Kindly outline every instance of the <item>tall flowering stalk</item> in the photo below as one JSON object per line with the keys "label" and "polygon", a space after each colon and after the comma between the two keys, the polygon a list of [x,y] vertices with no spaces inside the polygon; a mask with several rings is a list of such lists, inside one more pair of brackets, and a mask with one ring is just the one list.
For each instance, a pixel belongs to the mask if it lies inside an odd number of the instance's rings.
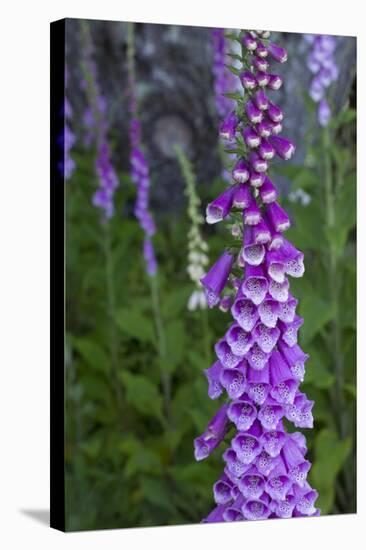
{"label": "tall flowering stalk", "polygon": [[243,31],[229,36],[242,45],[242,70],[232,69],[241,80],[245,93],[244,98],[238,97],[236,109],[225,118],[220,129],[221,135],[235,144],[236,162],[232,170],[232,184],[207,207],[207,222],[212,224],[232,218],[241,232],[235,231],[238,246],[226,249],[202,280],[210,308],[218,305],[223,291],[230,279],[234,292],[234,302],[231,308],[232,321],[226,333],[215,345],[216,361],[205,372],[208,382],[208,395],[214,400],[224,393],[227,398],[202,434],[194,442],[196,460],[204,460],[222,442],[232,426],[236,431],[223,455],[225,465],[224,472],[214,485],[213,493],[216,506],[204,521],[209,522],[264,519],[269,517],[286,518],[294,516],[310,516],[320,514],[314,505],[318,493],[306,481],[311,464],[306,458],[306,439],[300,432],[287,432],[284,419],[300,428],[311,428],[313,424],[312,410],[313,404],[298,387],[304,378],[304,364],[308,357],[297,344],[297,333],[303,321],[296,313],[297,301],[290,292],[288,276],[301,277],[304,272],[303,255],[283,235],[290,225],[290,219],[278,202],[278,190],[268,175],[269,161],[276,156],[284,160],[290,159],[296,148],[291,141],[279,135],[282,129],[283,111],[272,101],[271,92],[280,89],[282,76],[271,72],[270,62],[284,63],[287,58],[286,50],[270,41],[267,31]]}
{"label": "tall flowering stalk", "polygon": [[70,103],[66,94],[67,89],[68,85],[68,78],[69,78],[67,66],[65,64],[65,84],[64,107],[63,111],[64,123],[64,131],[63,135],[60,140],[63,151],[63,159],[60,163],[60,170],[66,180],[70,179],[75,169],[75,164],[74,160],[70,157],[70,152],[75,142],[75,136],[71,129],[70,124],[71,119],[72,121],[73,112],[72,107]]}
{"label": "tall flowering stalk", "polygon": [[205,274],[205,267],[208,263],[209,259],[207,255],[208,249],[208,243],[202,238],[201,229],[204,219],[199,210],[201,202],[196,189],[196,182],[192,167],[188,159],[180,147],[176,146],[176,154],[186,185],[185,193],[188,199],[188,207],[187,211],[190,222],[190,228],[188,234],[188,264],[187,271],[195,287],[189,298],[187,306],[190,311],[198,309],[205,309],[207,305],[206,297],[200,280]]}
{"label": "tall flowering stalk", "polygon": [[329,35],[306,35],[306,40],[310,43],[312,47],[307,58],[307,65],[309,69],[314,75],[310,86],[309,93],[313,100],[319,104],[317,114],[319,124],[324,127],[327,126],[331,117],[331,110],[326,95],[326,89],[338,78],[339,70],[334,57],[334,53],[336,46],[336,37]]}
{"label": "tall flowering stalk", "polygon": [[214,82],[215,102],[218,115],[222,118],[226,116],[233,108],[235,104],[234,100],[224,95],[226,93],[232,91],[235,84],[235,78],[231,72],[227,70],[227,65],[230,61],[228,43],[225,39],[225,30],[221,28],[216,28],[211,31],[213,54],[213,65],[212,70],[214,78]]}
{"label": "tall flowering stalk", "polygon": [[[224,118],[231,112],[235,105],[235,101],[229,96],[235,87],[236,83],[234,75],[228,70],[227,66],[231,60],[231,55],[229,44],[225,39],[225,29],[219,28],[213,28],[211,33],[213,56],[213,62],[212,69],[214,84],[214,94],[216,109],[220,119]],[[220,152],[224,165],[228,159],[232,156],[226,152],[226,155],[220,142]],[[224,168],[222,175],[226,181],[230,181],[230,174],[226,168]]]}
{"label": "tall flowering stalk", "polygon": [[114,201],[114,193],[119,184],[117,176],[111,160],[111,153],[108,141],[107,130],[106,109],[101,107],[105,104],[99,87],[97,67],[94,58],[94,48],[88,21],[80,20],[81,56],[81,69],[84,79],[83,84],[86,94],[89,107],[92,114],[93,123],[88,129],[91,141],[95,144],[97,153],[95,164],[95,169],[98,179],[98,187],[92,197],[92,204],[103,212],[101,218],[104,239],[103,239],[105,259],[105,274],[108,318],[109,324],[109,348],[117,403],[119,408],[121,404],[122,391],[118,375],[118,346],[115,319],[116,313],[116,298],[112,252],[112,239],[110,225],[110,221],[115,212]]}
{"label": "tall flowering stalk", "polygon": [[146,271],[149,276],[155,276],[157,272],[157,265],[152,238],[156,231],[155,223],[149,210],[149,191],[150,185],[149,168],[147,160],[143,150],[141,136],[141,124],[138,113],[137,88],[135,74],[135,67],[134,29],[133,24],[128,24],[128,74],[129,96],[130,124],[129,133],[131,149],[130,155],[131,177],[136,186],[136,194],[135,215],[145,235],[143,247],[143,251],[146,267]]}
{"label": "tall flowering stalk", "polygon": [[157,273],[158,269],[152,237],[156,232],[156,226],[149,210],[149,195],[150,181],[148,161],[143,150],[141,131],[141,124],[138,113],[137,85],[135,71],[135,56],[134,23],[127,23],[127,63],[130,119],[129,134],[131,150],[130,155],[131,177],[136,187],[136,200],[134,213],[144,233],[143,252],[146,270],[150,284],[152,309],[154,317],[160,363],[160,377],[163,390],[165,411],[168,421],[171,415],[171,379],[163,364],[166,358],[166,342],[165,331],[161,314]]}
{"label": "tall flowering stalk", "polygon": [[119,184],[117,175],[112,163],[110,147],[108,141],[105,102],[100,90],[97,69],[95,62],[93,58],[94,52],[93,44],[90,33],[90,28],[85,20],[81,24],[81,39],[83,48],[82,55],[82,71],[84,79],[84,85],[88,102],[88,109],[92,123],[88,128],[88,138],[94,140],[97,150],[97,155],[95,167],[98,178],[98,188],[94,193],[92,199],[93,205],[101,209],[103,214],[103,221],[107,220],[113,217],[115,211],[114,204],[114,193]]}

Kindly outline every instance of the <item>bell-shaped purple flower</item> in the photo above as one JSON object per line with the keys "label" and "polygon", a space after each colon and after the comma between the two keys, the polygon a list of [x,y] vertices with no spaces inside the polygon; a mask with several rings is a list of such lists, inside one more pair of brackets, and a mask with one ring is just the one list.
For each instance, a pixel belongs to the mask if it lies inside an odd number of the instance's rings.
{"label": "bell-shaped purple flower", "polygon": [[273,228],[277,232],[283,232],[290,227],[290,221],[288,216],[281,206],[276,202],[274,202],[267,205],[266,212]]}
{"label": "bell-shaped purple flower", "polygon": [[244,88],[247,90],[253,90],[257,85],[257,81],[255,77],[252,72],[247,71],[245,71],[240,74],[240,79]]}
{"label": "bell-shaped purple flower", "polygon": [[206,213],[206,223],[213,224],[222,221],[230,212],[233,203],[234,193],[234,187],[229,187],[218,197],[207,206]]}
{"label": "bell-shaped purple flower", "polygon": [[237,322],[244,330],[248,332],[252,330],[256,323],[258,319],[258,314],[257,309],[252,300],[241,298],[235,301],[231,309],[233,317]]}
{"label": "bell-shaped purple flower", "polygon": [[234,139],[236,133],[236,129],[238,125],[238,118],[233,110],[232,112],[228,114],[224,121],[222,123],[219,130],[220,135],[222,138],[230,141]]}
{"label": "bell-shaped purple flower", "polygon": [[239,159],[233,169],[232,174],[234,180],[239,183],[245,183],[249,178],[250,173],[249,171],[249,167],[247,163],[247,162],[242,159]]}
{"label": "bell-shaped purple flower", "polygon": [[287,54],[286,50],[282,47],[272,42],[269,42],[268,49],[269,53],[273,58],[276,62],[283,63],[287,61]]}
{"label": "bell-shaped purple flower", "polygon": [[227,413],[229,419],[234,423],[239,431],[247,431],[252,425],[255,420],[257,415],[257,411],[255,407],[250,401],[241,400],[237,400],[230,403]]}
{"label": "bell-shaped purple flower", "polygon": [[224,404],[210,421],[205,431],[202,435],[195,439],[194,443],[195,451],[195,457],[197,461],[207,458],[212,452],[221,442],[226,435],[228,422],[227,413],[228,405]]}
{"label": "bell-shaped purple flower", "polygon": [[225,388],[230,399],[237,399],[244,393],[246,386],[246,365],[245,367],[246,362],[244,362],[239,364],[235,369],[227,368],[221,369],[220,378],[220,384]]}
{"label": "bell-shaped purple flower", "polygon": [[278,136],[273,136],[268,139],[276,151],[277,155],[281,157],[281,158],[285,160],[289,160],[293,155],[295,151],[295,147],[293,143],[289,140],[285,138]]}
{"label": "bell-shaped purple flower", "polygon": [[211,399],[216,399],[222,394],[223,390],[221,383],[221,373],[223,369],[220,361],[216,361],[212,366],[204,371],[204,375],[205,374],[208,381],[208,394]]}
{"label": "bell-shaped purple flower", "polygon": [[263,368],[259,370],[252,367],[248,367],[247,372],[247,377],[246,392],[250,399],[257,405],[262,405],[267,398],[270,390],[270,384],[268,362]]}
{"label": "bell-shaped purple flower", "polygon": [[208,306],[212,308],[219,303],[221,293],[227,283],[230,272],[233,264],[234,258],[232,255],[225,251],[222,255],[211,268],[205,276],[200,280],[205,290]]}

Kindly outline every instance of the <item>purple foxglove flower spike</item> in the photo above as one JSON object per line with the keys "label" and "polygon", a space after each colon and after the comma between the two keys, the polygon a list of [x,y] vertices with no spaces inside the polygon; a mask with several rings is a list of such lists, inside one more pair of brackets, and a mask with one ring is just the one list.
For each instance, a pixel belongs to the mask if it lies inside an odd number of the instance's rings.
{"label": "purple foxglove flower spike", "polygon": [[82,66],[86,93],[88,104],[94,123],[92,130],[93,139],[96,145],[97,153],[95,168],[98,178],[99,185],[92,198],[92,204],[102,210],[103,214],[102,221],[106,221],[112,217],[114,213],[114,193],[119,184],[118,179],[111,160],[111,153],[108,141],[107,130],[106,114],[99,85],[97,66],[94,60],[94,47],[88,23],[84,22],[82,26],[83,63]]}
{"label": "purple foxglove flower spike", "polygon": [[73,110],[69,101],[66,96],[66,92],[68,85],[69,72],[65,64],[65,91],[63,115],[64,119],[64,131],[60,138],[59,142],[61,150],[63,153],[63,159],[60,161],[59,166],[61,175],[67,180],[70,178],[76,166],[74,160],[70,157],[70,152],[76,140],[75,136],[70,127],[70,121],[72,120]]}
{"label": "purple foxglove flower spike", "polygon": [[[215,344],[216,363],[205,371],[209,384],[209,394],[214,400],[224,392],[227,396],[224,429],[213,437],[205,435],[196,439],[195,446],[198,459],[205,457],[218,445],[226,431],[226,422],[232,423],[235,429],[230,448],[223,453],[225,464],[224,472],[214,486],[214,499],[217,505],[204,521],[208,522],[264,519],[270,517],[285,518],[320,514],[314,505],[317,494],[306,481],[311,465],[306,458],[306,439],[301,433],[287,433],[283,418],[299,428],[311,428],[313,424],[312,408],[314,403],[298,389],[304,378],[307,356],[297,343],[297,333],[303,321],[296,313],[297,301],[290,292],[289,277],[301,277],[304,273],[303,253],[295,248],[282,234],[290,225],[289,217],[278,202],[278,191],[266,172],[274,154],[285,160],[293,154],[295,147],[291,141],[278,136],[282,129],[283,111],[268,99],[263,89],[277,90],[282,84],[282,77],[268,72],[270,59],[283,63],[288,55],[283,48],[270,42],[268,46],[261,41],[270,35],[264,31],[247,31],[241,38],[245,49],[243,66],[239,78],[246,91],[243,100],[238,101],[236,112],[243,114],[235,123],[236,143],[242,147],[241,133],[248,151],[237,159],[231,174],[235,183],[208,207],[209,222],[222,220],[228,215],[232,206],[243,209],[242,226],[235,220],[236,236],[243,236],[242,250],[236,258],[235,269],[244,269],[241,278],[231,275],[231,283],[235,296],[230,311],[233,320],[224,337]],[[213,267],[204,283],[216,304],[234,266],[232,255],[225,253],[224,269]],[[329,75],[324,71],[320,76],[323,82],[328,82]]]}
{"label": "purple foxglove flower spike", "polygon": [[149,210],[149,190],[150,186],[148,161],[143,151],[141,131],[141,124],[138,114],[138,108],[137,85],[135,78],[134,42],[134,33],[133,24],[130,22],[127,45],[128,51],[128,68],[129,100],[130,124],[129,128],[130,152],[131,178],[135,184],[136,188],[136,202],[134,212],[139,224],[145,235],[143,247],[143,255],[145,262],[146,273],[150,277],[155,277],[157,274],[157,263],[152,238],[156,231],[155,223]]}
{"label": "purple foxglove flower spike", "polygon": [[326,127],[329,123],[331,118],[331,110],[328,102],[325,96],[327,88],[338,78],[339,70],[334,57],[334,51],[337,45],[337,37],[324,35],[307,35],[305,40],[313,46],[307,58],[307,66],[314,76],[310,84],[309,93],[315,103],[319,103],[317,113],[318,122],[322,127]]}
{"label": "purple foxglove flower spike", "polygon": [[212,30],[213,65],[212,69],[214,80],[214,85],[215,99],[217,111],[220,117],[224,117],[233,109],[233,101],[224,95],[227,92],[231,91],[234,84],[234,76],[231,72],[227,70],[226,65],[229,62],[227,45],[225,39],[225,30],[221,28],[217,28]]}

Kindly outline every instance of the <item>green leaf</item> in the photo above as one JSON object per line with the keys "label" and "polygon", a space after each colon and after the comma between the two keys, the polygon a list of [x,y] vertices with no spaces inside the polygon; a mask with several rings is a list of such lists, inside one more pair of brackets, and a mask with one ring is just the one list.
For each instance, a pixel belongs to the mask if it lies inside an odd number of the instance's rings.
{"label": "green leaf", "polygon": [[243,62],[243,59],[241,55],[229,52],[226,54],[231,58],[241,62]]}
{"label": "green leaf", "polygon": [[85,338],[81,338],[72,337],[72,343],[74,347],[80,354],[87,364],[89,366],[96,371],[108,371],[110,366],[110,359],[108,355],[104,350],[98,343],[93,340]]}
{"label": "green leaf", "polygon": [[315,443],[315,458],[311,472],[311,479],[319,494],[319,499],[317,504],[321,509],[323,513],[327,513],[333,505],[335,493],[335,481],[338,474],[346,460],[351,450],[352,442],[350,437],[340,440],[334,431],[327,429],[323,429],[316,438]]}
{"label": "green leaf", "polygon": [[302,345],[306,346],[320,331],[333,317],[333,310],[329,303],[314,295],[304,297],[300,305],[299,304],[300,315],[304,317],[304,324],[300,331],[300,335]]}
{"label": "green leaf", "polygon": [[132,478],[135,474],[146,473],[158,473],[161,469],[161,461],[158,453],[151,449],[149,445],[143,443],[135,438],[130,438],[120,443],[119,447],[122,452],[128,456],[128,459],[125,468],[125,474],[127,478]]}
{"label": "green leaf", "polygon": [[335,379],[334,374],[329,371],[324,365],[319,354],[314,351],[309,350],[310,357],[306,364],[306,371],[305,382],[313,384],[316,387],[320,389],[328,389],[333,386]]}
{"label": "green leaf", "polygon": [[309,189],[314,187],[319,184],[319,177],[314,171],[310,169],[302,168],[298,172],[291,180],[291,190],[300,189]]}
{"label": "green leaf", "polygon": [[225,65],[225,66],[230,72],[236,76],[239,76],[241,72],[240,69],[237,68],[231,65]]}
{"label": "green leaf", "polygon": [[356,399],[357,397],[357,389],[355,385],[353,384],[346,384],[345,383],[344,388],[353,399]]}
{"label": "green leaf", "polygon": [[147,378],[141,375],[132,374],[126,371],[120,371],[119,376],[124,386],[125,393],[127,402],[131,404],[138,412],[145,416],[153,416],[161,421],[163,421],[162,407],[163,408],[162,398],[159,393],[157,387]]}
{"label": "green leaf", "polygon": [[117,324],[121,331],[129,336],[141,341],[155,343],[155,334],[152,319],[146,314],[131,308],[132,309],[122,309],[117,312],[116,319]]}
{"label": "green leaf", "polygon": [[182,362],[185,348],[185,333],[183,321],[179,320],[174,320],[167,324],[165,333],[166,337],[166,358],[164,362],[165,366],[170,372],[174,371],[177,366]]}
{"label": "green leaf", "polygon": [[223,94],[223,95],[228,98],[231,99],[238,101],[242,100],[243,98],[242,94],[241,94],[238,92],[227,92]]}
{"label": "green leaf", "polygon": [[172,502],[171,493],[165,481],[162,478],[156,479],[149,477],[143,476],[140,481],[140,487],[143,494],[146,500],[155,506],[160,507],[172,513]]}
{"label": "green leaf", "polygon": [[189,296],[192,291],[192,285],[186,285],[184,286],[179,286],[179,288],[175,289],[168,293],[164,293],[164,299],[161,304],[162,314],[165,319],[170,319],[175,318],[182,312],[186,309]]}
{"label": "green leaf", "polygon": [[348,124],[356,119],[357,114],[355,109],[350,108],[346,108],[336,117],[332,120],[330,126],[334,128],[337,128],[342,125]]}
{"label": "green leaf", "polygon": [[356,180],[355,175],[353,175],[347,178],[336,197],[335,202],[335,223],[332,228],[328,228],[326,234],[329,240],[333,244],[339,256],[342,254],[350,230],[354,228],[356,224]]}
{"label": "green leaf", "polygon": [[320,250],[325,249],[326,243],[324,236],[324,227],[322,215],[322,205],[318,204],[314,199],[306,208],[299,204],[291,204],[290,206],[293,222],[293,226],[290,228],[286,237],[296,246],[303,250],[309,249],[312,250]]}
{"label": "green leaf", "polygon": [[225,33],[225,38],[229,40],[239,42],[237,43],[241,44],[241,42],[239,37],[240,36],[234,33]]}

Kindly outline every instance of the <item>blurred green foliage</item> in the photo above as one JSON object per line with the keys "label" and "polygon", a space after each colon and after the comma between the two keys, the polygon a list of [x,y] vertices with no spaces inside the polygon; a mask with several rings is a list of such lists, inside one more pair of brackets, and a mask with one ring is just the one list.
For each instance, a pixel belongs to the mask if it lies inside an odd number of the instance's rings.
{"label": "blurred green foliage", "polygon": [[[160,216],[155,241],[158,255],[159,269],[156,288],[145,274],[142,253],[142,232],[131,214],[135,190],[128,176],[120,174],[120,186],[116,194],[116,216],[107,224],[100,223],[98,210],[91,205],[91,197],[96,184],[93,154],[80,150],[74,153],[77,169],[67,187],[66,195],[67,316],[66,359],[66,530],[96,529],[199,522],[213,506],[211,487],[223,469],[220,447],[208,461],[197,464],[193,456],[193,439],[202,432],[218,405],[207,397],[207,383],[202,371],[214,361],[213,345],[226,329],[229,319],[219,311],[189,312],[186,306],[192,287],[186,272],[186,238],[188,224],[185,212]],[[302,279],[291,280],[292,292],[299,300],[299,312],[305,319],[300,338],[304,350],[310,354],[303,389],[314,402],[315,430],[305,430],[312,460],[311,483],[320,491],[319,504],[323,513],[355,511],[356,298],[355,225],[355,161],[353,111],[347,110],[338,117],[327,130],[308,135],[307,159],[303,166],[277,166],[277,172],[290,178],[292,189],[304,189],[312,200],[307,206],[283,200],[284,205],[292,214],[294,225],[287,235],[305,254],[306,273]],[[222,228],[207,229],[212,262],[220,254],[228,238]],[[200,187],[203,205],[225,185],[223,181]],[[159,299],[158,308],[163,335],[159,334],[154,297]]]}

